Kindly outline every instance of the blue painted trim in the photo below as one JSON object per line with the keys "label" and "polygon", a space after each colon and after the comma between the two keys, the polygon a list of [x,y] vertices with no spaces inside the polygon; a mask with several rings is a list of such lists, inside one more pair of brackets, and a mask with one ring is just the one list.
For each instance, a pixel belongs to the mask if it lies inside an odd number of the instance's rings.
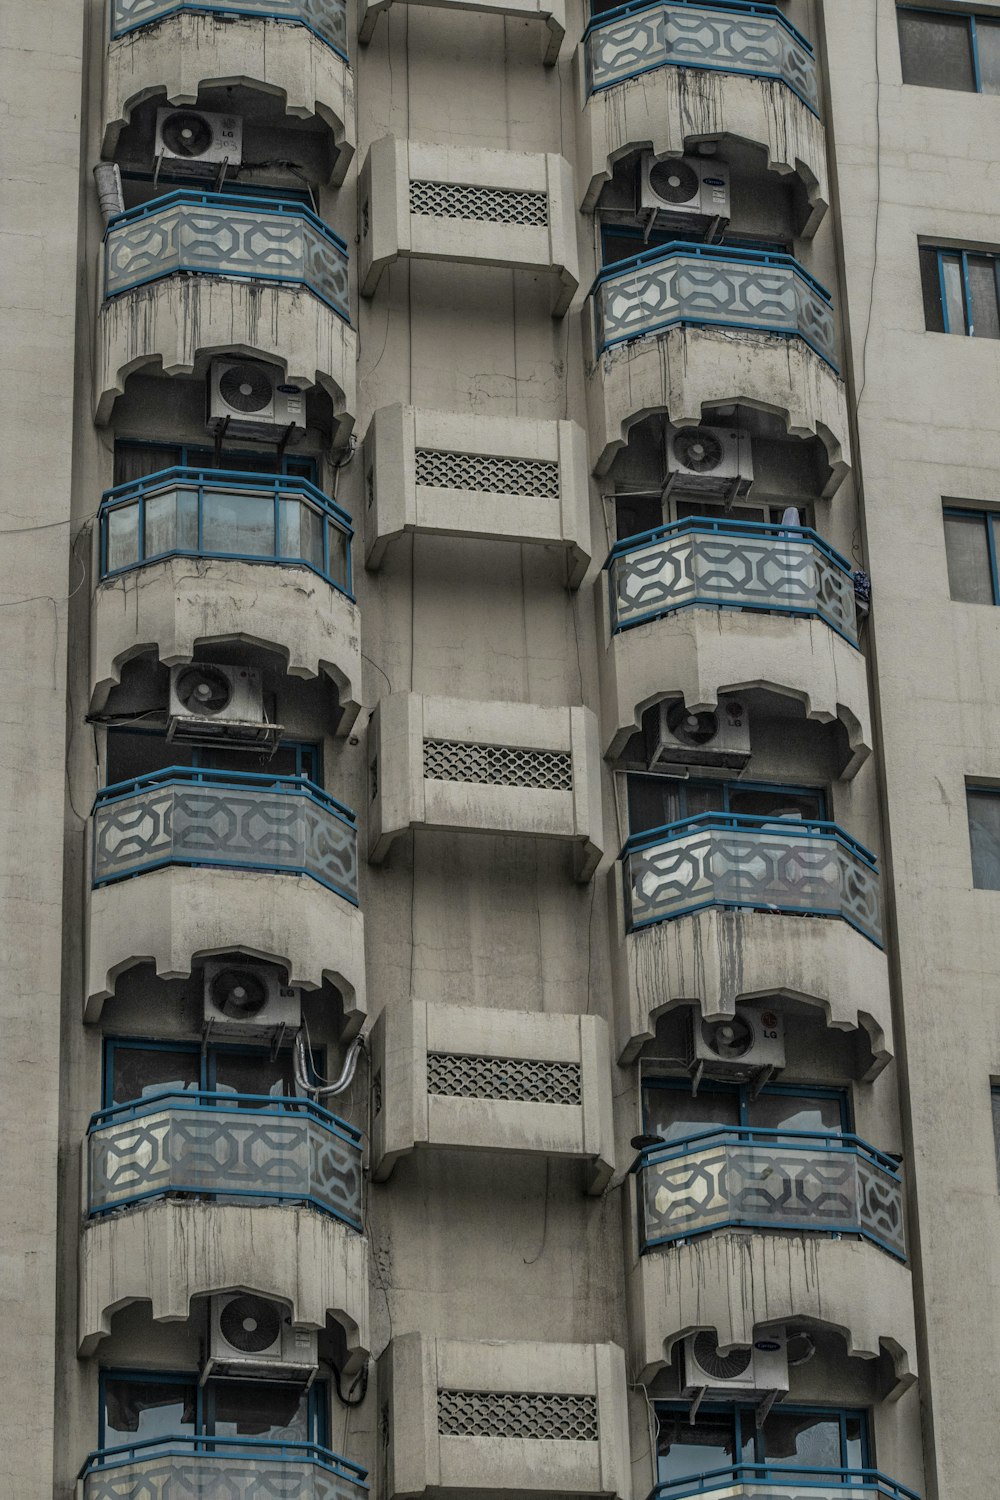
{"label": "blue painted trim", "polygon": [[635,269],[674,255],[680,255],[719,261],[739,261],[756,265],[776,265],[792,270],[832,308],[833,303],[830,292],[800,264],[795,257],[785,252],[751,250],[678,240],[654,248],[600,270],[590,289],[591,296],[605,282]]}
{"label": "blue painted trim", "polygon": [[220,193],[181,188],[115,215],[106,226],[104,240],[119,227],[154,215],[175,205],[184,205],[246,210],[302,219],[347,256],[348,252],[347,242],[311,209],[302,203],[277,197],[243,197],[237,194]]}
{"label": "blue painted trim", "polygon": [[727,1492],[737,1485],[761,1482],[797,1490],[821,1489],[828,1492],[832,1484],[866,1487],[882,1500],[921,1500],[915,1492],[889,1478],[877,1469],[832,1469],[809,1467],[791,1467],[773,1464],[740,1464],[729,1468],[710,1471],[697,1477],[657,1484],[647,1500],[683,1500],[695,1496],[710,1496],[713,1491]]}
{"label": "blue painted trim", "polygon": [[762,324],[679,315],[650,326],[637,334],[632,333],[602,342],[597,351],[598,355],[620,345],[634,343],[646,338],[654,337],[660,333],[677,326],[689,326],[698,328],[713,327],[762,332],[772,337],[785,339],[800,338],[839,377],[839,368],[817,344],[799,329],[778,329]]}
{"label": "blue painted trim", "polygon": [[[166,1089],[123,1104],[103,1108],[93,1114],[88,1126],[88,1136],[100,1129],[160,1111],[168,1101],[173,1101],[172,1108],[176,1110],[197,1111],[202,1110],[247,1112],[255,1114],[307,1116],[350,1145],[360,1149],[363,1141],[363,1132],[332,1113],[316,1102],[304,1096],[244,1095],[218,1091]],[[163,1050],[173,1050],[173,1043],[164,1043]]]}
{"label": "blue painted trim", "polygon": [[[628,932],[635,933],[664,921],[671,921],[709,909],[738,911],[763,909],[761,903],[750,900],[743,902],[729,902],[709,899],[671,913],[667,916],[658,916],[637,922],[629,916]],[[767,912],[805,917],[836,918],[845,922],[880,950],[884,952],[884,942],[874,936],[840,908],[805,908],[798,906],[785,906],[778,903],[769,903],[766,908]]]}
{"label": "blue painted trim", "polygon": [[272,1205],[292,1204],[306,1207],[342,1223],[355,1232],[362,1233],[363,1227],[361,1219],[352,1217],[310,1194],[237,1188],[223,1188],[201,1184],[194,1186],[188,1182],[165,1182],[150,1190],[118,1198],[104,1206],[88,1209],[88,1217],[94,1221],[141,1204],[180,1194],[216,1200],[233,1199],[243,1203],[249,1200],[260,1200]]}
{"label": "blue painted trim", "polygon": [[653,830],[645,830],[628,838],[620,851],[619,858],[704,830],[737,830],[780,831],[799,837],[806,836],[838,843],[858,858],[874,873],[877,869],[877,856],[848,834],[835,823],[823,820],[788,820],[749,814],[711,812],[696,815]]}
{"label": "blue painted trim", "polygon": [[305,867],[258,862],[250,863],[245,860],[227,860],[209,857],[201,858],[188,855],[184,857],[166,857],[110,876],[92,879],[92,888],[96,889],[125,880],[136,878],[159,869],[172,867],[232,869],[264,873],[308,877],[356,907],[360,906],[358,897]]}
{"label": "blue painted trim", "polygon": [[[139,1440],[133,1443],[98,1449],[89,1454],[78,1474],[81,1479],[93,1472],[102,1472],[145,1457],[150,1449],[150,1457],[190,1459],[193,1455],[224,1456],[228,1452],[251,1456],[262,1462],[309,1462],[326,1469],[367,1491],[367,1469],[316,1443],[281,1441],[203,1434],[196,1436],[166,1434],[157,1438]],[[196,1383],[197,1375],[192,1373],[191,1380]]]}
{"label": "blue painted trim", "polygon": [[[588,94],[592,96],[621,86],[633,80],[670,66],[686,70],[712,72],[735,76],[743,76],[765,82],[779,82],[789,90],[818,121],[822,118],[815,106],[785,75],[779,72],[766,72],[730,65],[699,63],[688,59],[680,60],[667,58],[659,62],[633,70],[626,76],[601,84],[595,84],[592,79],[589,61],[587,66],[588,84]],[[662,0],[652,0],[655,5]]]}
{"label": "blue painted trim", "polygon": [[115,802],[158,785],[198,783],[236,790],[261,789],[284,795],[305,795],[353,829],[356,823],[355,813],[305,776],[269,776],[265,773],[252,773],[221,771],[205,768],[171,766],[104,787],[97,792],[94,806]]}
{"label": "blue painted trim", "polygon": [[636,1157],[629,1171],[634,1174],[666,1161],[688,1155],[709,1145],[752,1145],[757,1141],[779,1144],[788,1149],[809,1152],[821,1145],[823,1149],[837,1153],[862,1156],[900,1183],[901,1179],[896,1160],[850,1132],[807,1131],[748,1126],[718,1126],[695,1132],[688,1136],[659,1145],[645,1147]]}
{"label": "blue painted trim", "polygon": [[[670,0],[670,3],[700,9],[707,9],[736,14],[759,15],[776,20],[811,56],[815,53],[812,44],[788,19],[775,4],[760,0]],[[591,19],[584,33],[584,40],[603,25],[655,7],[665,0],[629,0],[626,4],[602,12]]]}
{"label": "blue painted trim", "polygon": [[619,634],[630,629],[690,608],[696,607],[717,610],[735,610],[771,614],[784,614],[796,618],[815,618],[820,620],[852,648],[860,652],[860,644],[818,609],[807,609],[784,605],[746,602],[730,603],[716,599],[697,596],[674,604],[664,606],[619,624],[612,620],[612,634]]}
{"label": "blue painted trim", "polygon": [[178,3],[135,25],[118,29],[111,28],[112,40],[140,31],[178,13],[186,12],[242,16],[250,19],[265,20],[271,19],[287,24],[299,25],[315,36],[350,67],[350,59],[346,53],[310,23],[303,18],[241,7],[237,4],[215,3],[200,3],[196,0],[180,0]]}
{"label": "blue painted trim", "polygon": [[624,538],[613,545],[603,566],[607,570],[616,558],[641,549],[657,541],[699,532],[729,536],[779,540],[789,539],[808,542],[814,546],[837,568],[849,577],[853,576],[853,566],[836,551],[812,528],[764,522],[747,522],[735,520],[693,516]]}

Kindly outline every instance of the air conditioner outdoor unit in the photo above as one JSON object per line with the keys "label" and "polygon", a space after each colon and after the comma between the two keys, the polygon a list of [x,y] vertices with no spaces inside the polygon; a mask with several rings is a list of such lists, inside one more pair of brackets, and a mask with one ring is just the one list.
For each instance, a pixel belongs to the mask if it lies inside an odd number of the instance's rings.
{"label": "air conditioner outdoor unit", "polygon": [[654,212],[658,224],[686,229],[703,226],[717,220],[727,225],[731,214],[729,169],[712,157],[657,157],[653,152],[644,152],[641,159],[639,209]]}
{"label": "air conditioner outdoor unit", "polygon": [[678,427],[668,424],[665,433],[665,468],[669,486],[724,500],[729,504],[745,498],[751,491],[754,477],[750,436],[747,431],[706,427]]}
{"label": "air conditioner outdoor unit", "polygon": [[240,116],[197,110],[185,107],[164,107],[157,110],[155,130],[155,156],[167,165],[170,175],[217,177],[222,167],[237,168],[242,162],[243,121]]}
{"label": "air conditioner outdoor unit", "polygon": [[749,713],[744,700],[733,696],[720,696],[716,711],[690,713],[681,699],[663,700],[648,711],[646,726],[647,765],[650,770],[670,766],[696,766],[709,770],[734,770],[746,766],[751,754]]}
{"label": "air conditioner outdoor unit", "polygon": [[288,1309],[278,1303],[251,1293],[237,1292],[212,1296],[209,1358],[202,1376],[203,1382],[209,1373],[251,1374],[258,1378],[311,1381],[318,1367],[316,1330],[297,1330],[290,1326]]}
{"label": "air conditioner outdoor unit", "polygon": [[285,382],[280,367],[250,360],[218,360],[212,362],[209,376],[207,427],[214,432],[223,430],[226,435],[261,441],[277,442],[290,431],[304,432],[306,427],[306,395],[301,387]]}
{"label": "air conditioner outdoor unit", "polygon": [[232,1035],[253,1036],[268,1035],[285,1028],[294,1033],[301,1026],[301,1006],[299,989],[282,984],[279,970],[271,966],[223,958],[206,960],[204,968],[203,1017],[205,1025]]}
{"label": "air conditioner outdoor unit", "polygon": [[265,720],[260,672],[251,669],[196,662],[171,668],[169,698],[167,739],[196,744],[224,743],[228,748],[273,751],[280,738],[283,727]]}
{"label": "air conditioner outdoor unit", "polygon": [[688,1060],[689,1070],[699,1069],[703,1076],[733,1078],[750,1077],[765,1069],[772,1073],[783,1068],[785,1061],[783,1017],[770,1008],[737,1007],[733,1017],[715,1021],[705,1021],[698,1010],[692,1010]]}
{"label": "air conditioner outdoor unit", "polygon": [[720,1353],[716,1334],[704,1331],[685,1337],[683,1349],[683,1365],[684,1395],[691,1396],[700,1392],[721,1395],[749,1393],[764,1396],[787,1393],[789,1386],[788,1362],[784,1332],[780,1330],[757,1338],[752,1346],[736,1346],[724,1354]]}

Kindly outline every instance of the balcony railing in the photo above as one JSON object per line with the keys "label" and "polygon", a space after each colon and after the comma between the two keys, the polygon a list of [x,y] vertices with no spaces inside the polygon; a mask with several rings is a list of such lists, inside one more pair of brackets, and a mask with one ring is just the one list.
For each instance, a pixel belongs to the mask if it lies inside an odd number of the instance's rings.
{"label": "balcony railing", "polygon": [[858,636],[852,568],[810,528],[695,518],[665,526],[619,542],[607,558],[612,628],[615,633],[686,607],[732,608],[819,618],[856,647]]}
{"label": "balcony railing", "polygon": [[311,1100],[166,1089],[136,1101],[103,1110],[93,1116],[88,1131],[88,1205],[92,1216],[163,1196],[187,1193],[214,1197],[301,1203],[332,1215],[361,1230],[361,1133]]}
{"label": "balcony railing", "polygon": [[616,345],[652,335],[678,325],[713,326],[802,338],[836,372],[834,316],[830,295],[791,255],[676,241],[606,267],[593,284],[597,354]]}
{"label": "balcony railing", "polygon": [[816,917],[839,917],[881,947],[880,883],[874,855],[833,823],[724,813],[705,813],[631,836],[622,850],[627,920],[630,931],[712,907],[743,908]]}
{"label": "balcony railing", "polygon": [[774,5],[746,0],[635,0],[596,17],[587,29],[584,41],[589,92],[598,91],[667,65],[749,75],[786,84],[816,115],[819,111],[817,72],[811,45]]}
{"label": "balcony railing", "polygon": [[307,875],[352,903],[358,905],[357,836],[354,814],[305,777],[223,772],[174,766],[106,787],[98,794],[93,811],[93,885],[97,887],[170,865],[207,866]]}
{"label": "balcony railing", "polygon": [[80,1473],[84,1500],[190,1500],[194,1497],[237,1496],[252,1500],[281,1496],[281,1500],[363,1500],[368,1491],[366,1470],[331,1451],[311,1443],[270,1441],[244,1437],[167,1435],[91,1452]]}
{"label": "balcony railing", "polygon": [[179,12],[205,13],[261,19],[273,19],[300,24],[308,29],[347,60],[346,0],[111,0],[111,36],[116,38]]}
{"label": "balcony railing", "polygon": [[299,478],[176,467],[107,490],[100,505],[100,577],[104,579],[170,556],[241,559],[249,562],[305,566],[351,598],[350,544],[353,533],[349,517],[310,482]]}
{"label": "balcony railing", "polygon": [[638,1183],[642,1252],[713,1230],[735,1227],[862,1236],[899,1259],[905,1259],[902,1186],[895,1159],[882,1154],[853,1135],[720,1126],[643,1150],[632,1168]]}
{"label": "balcony railing", "polygon": [[179,273],[195,273],[253,282],[286,283],[304,286],[349,324],[348,252],[346,243],[302,203],[273,198],[258,198],[181,189],[114,217],[105,234],[104,296],[108,298]]}
{"label": "balcony railing", "polygon": [[873,1469],[816,1468],[808,1466],[741,1464],[731,1468],[715,1470],[704,1474],[657,1485],[648,1500],[682,1500],[696,1496],[706,1500],[804,1500],[805,1495],[810,1500],[921,1500],[915,1492]]}

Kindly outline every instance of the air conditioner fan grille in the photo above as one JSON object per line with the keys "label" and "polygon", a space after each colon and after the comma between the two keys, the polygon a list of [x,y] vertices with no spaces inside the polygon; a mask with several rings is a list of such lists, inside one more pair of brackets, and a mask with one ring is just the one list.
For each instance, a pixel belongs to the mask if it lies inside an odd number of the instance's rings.
{"label": "air conditioner fan grille", "polygon": [[719,1351],[717,1338],[712,1333],[704,1332],[695,1336],[693,1348],[694,1358],[703,1371],[716,1381],[734,1380],[746,1373],[752,1363],[753,1351],[747,1347],[735,1347],[723,1356]]}
{"label": "air conditioner fan grille", "polygon": [[174,156],[195,159],[204,155],[213,145],[214,133],[208,121],[199,113],[188,110],[178,110],[163,119],[161,131],[164,144]]}
{"label": "air conditioner fan grille", "polygon": [[260,1354],[272,1348],[280,1338],[282,1323],[280,1311],[274,1304],[264,1299],[247,1295],[235,1297],[228,1301],[222,1309],[219,1318],[220,1332],[231,1347],[245,1354]]}
{"label": "air conditioner fan grille", "polygon": [[229,366],[222,374],[219,381],[219,391],[222,398],[232,410],[247,414],[256,413],[267,408],[273,401],[273,384],[269,372],[259,366],[251,364]]}
{"label": "air conditioner fan grille", "polygon": [[650,187],[662,201],[676,205],[681,205],[689,203],[698,196],[701,184],[698,174],[689,164],[678,159],[653,162],[649,170],[649,179]]}

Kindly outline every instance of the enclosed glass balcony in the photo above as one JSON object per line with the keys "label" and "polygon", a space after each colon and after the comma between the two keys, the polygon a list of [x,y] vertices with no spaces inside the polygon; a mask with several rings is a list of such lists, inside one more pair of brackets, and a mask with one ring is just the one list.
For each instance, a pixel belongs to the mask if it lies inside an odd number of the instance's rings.
{"label": "enclosed glass balcony", "polygon": [[776,5],[745,0],[633,0],[592,20],[584,39],[588,92],[596,92],[666,65],[746,75],[785,83],[816,115],[820,111],[817,75],[812,46],[790,23]]}
{"label": "enclosed glass balcony", "polygon": [[116,38],[180,12],[185,12],[277,20],[299,24],[307,28],[347,60],[346,0],[111,0],[111,37]]}
{"label": "enclosed glass balcony", "polygon": [[166,1435],[95,1451],[89,1455],[81,1471],[83,1500],[189,1500],[193,1497],[237,1496],[255,1500],[280,1496],[282,1500],[362,1500],[368,1491],[367,1471],[333,1452],[313,1443],[256,1440],[248,1437]]}
{"label": "enclosed glass balcony", "polygon": [[710,812],[631,836],[622,850],[627,925],[630,931],[712,907],[739,908],[814,917],[841,918],[881,948],[880,882],[874,855],[834,823],[794,818],[770,818],[745,814]]}
{"label": "enclosed glass balcony", "polygon": [[638,1192],[642,1253],[691,1236],[726,1228],[749,1228],[862,1236],[899,1259],[905,1259],[902,1187],[896,1161],[849,1134],[722,1126],[644,1149],[633,1166]]}
{"label": "enclosed glass balcony", "polygon": [[306,875],[354,905],[358,905],[357,836],[354,814],[306,777],[228,772],[173,766],[106,787],[98,794],[93,811],[93,885],[97,887],[171,865],[205,866]]}
{"label": "enclosed glass balcony", "polygon": [[657,1485],[648,1500],[684,1500],[695,1495],[704,1500],[802,1500],[806,1496],[811,1500],[920,1500],[915,1492],[874,1469],[821,1468],[786,1464],[751,1464],[747,1463]]}
{"label": "enclosed glass balcony", "polygon": [[791,255],[676,241],[605,267],[592,286],[597,354],[617,345],[656,334],[678,325],[723,327],[800,338],[836,371],[833,305],[829,294]]}
{"label": "enclosed glass balcony", "polygon": [[283,283],[304,286],[349,324],[348,252],[346,243],[302,203],[274,198],[258,198],[181,189],[114,217],[105,233],[104,296],[109,298],[181,272],[226,277],[253,282]]}
{"label": "enclosed glass balcony", "polygon": [[329,1214],[361,1230],[361,1133],[309,1099],[207,1092],[167,1090],[95,1113],[88,1129],[88,1205],[91,1216],[169,1195],[181,1194],[303,1204]]}
{"label": "enclosed glass balcony", "polygon": [[607,560],[612,630],[616,633],[683,608],[695,606],[749,610],[819,618],[854,646],[859,643],[852,568],[810,528],[695,518],[677,522],[617,543]]}
{"label": "enclosed glass balcony", "polygon": [[344,594],[351,597],[350,544],[353,533],[349,517],[310,482],[302,478],[173,467],[106,491],[99,510],[101,580],[169,556],[220,558],[308,567]]}

